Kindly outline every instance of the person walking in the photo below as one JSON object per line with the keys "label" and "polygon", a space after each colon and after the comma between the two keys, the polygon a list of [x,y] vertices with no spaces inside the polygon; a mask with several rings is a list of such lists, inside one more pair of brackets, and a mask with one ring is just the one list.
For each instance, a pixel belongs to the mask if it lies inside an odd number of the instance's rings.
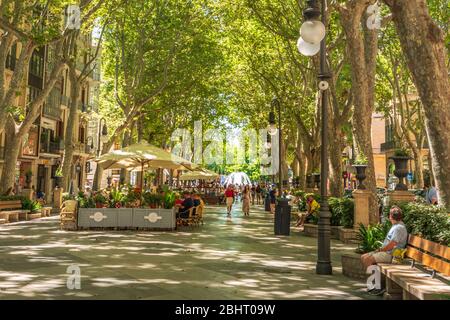
{"label": "person walking", "polygon": [[250,188],[247,184],[244,188],[242,196],[243,203],[242,208],[244,215],[245,216],[249,216],[250,208]]}
{"label": "person walking", "polygon": [[278,192],[276,188],[274,188],[269,192],[270,202],[270,209],[272,214],[275,214],[276,202],[276,197],[278,196]]}
{"label": "person walking", "polygon": [[234,201],[235,196],[235,192],[232,186],[233,185],[228,185],[227,189],[225,191],[224,195],[226,200],[227,210],[227,217],[230,218],[231,218],[231,212]]}
{"label": "person walking", "polygon": [[251,197],[252,205],[255,205],[256,192],[256,188],[255,184],[252,184],[251,187]]}
{"label": "person walking", "polygon": [[259,206],[262,201],[262,190],[261,185],[259,182],[256,187],[256,193],[257,203]]}

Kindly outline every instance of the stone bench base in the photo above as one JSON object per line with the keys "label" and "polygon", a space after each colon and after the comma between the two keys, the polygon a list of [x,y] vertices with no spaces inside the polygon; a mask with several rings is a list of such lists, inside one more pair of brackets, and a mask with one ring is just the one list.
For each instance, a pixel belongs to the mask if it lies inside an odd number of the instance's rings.
{"label": "stone bench base", "polygon": [[450,286],[436,278],[432,279],[430,275],[420,270],[409,265],[385,264],[379,264],[381,271],[386,277],[386,299],[391,299],[418,300],[450,300]]}
{"label": "stone bench base", "polygon": [[362,279],[367,279],[369,275],[366,272],[361,262],[361,255],[356,253],[352,254],[344,254],[341,256],[342,270],[343,274],[351,278],[364,280]]}

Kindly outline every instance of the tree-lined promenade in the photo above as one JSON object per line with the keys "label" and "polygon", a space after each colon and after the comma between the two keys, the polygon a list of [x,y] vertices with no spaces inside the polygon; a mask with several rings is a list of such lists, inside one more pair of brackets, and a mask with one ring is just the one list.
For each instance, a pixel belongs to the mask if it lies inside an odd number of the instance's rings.
{"label": "tree-lined promenade", "polygon": [[[5,152],[0,187],[2,193],[23,182],[24,172],[16,173],[16,166],[24,160],[24,146],[42,143],[42,114],[53,89],[69,85],[70,103],[58,129],[51,129],[51,139],[64,140],[63,155],[57,164],[63,187],[66,191],[77,178],[76,165],[81,162],[76,153],[77,142],[93,145],[97,138],[95,130],[90,141],[85,128],[80,129],[83,116],[92,119],[105,118],[109,128],[107,138],[94,148],[100,154],[107,153],[115,145],[125,146],[144,139],[162,147],[171,147],[170,135],[177,128],[191,128],[194,121],[204,121],[203,129],[222,127],[224,122],[237,126],[260,129],[266,127],[270,101],[275,95],[282,105],[282,169],[285,180],[291,167],[302,188],[308,175],[320,169],[320,95],[317,87],[318,57],[304,57],[297,52],[298,32],[307,3],[302,1],[231,1],[211,2],[88,0],[80,1],[80,28],[69,28],[60,16],[66,7],[66,1],[5,1],[1,2],[0,28],[1,32],[0,59],[0,124]],[[375,195],[377,178],[372,131],[372,114],[381,114],[390,128],[391,139],[399,149],[407,149],[414,160],[413,179],[416,188],[423,188],[424,176],[435,184],[439,192],[439,203],[448,207],[450,194],[450,150],[449,135],[450,99],[448,39],[449,8],[440,0],[403,0],[378,2],[380,26],[368,28],[375,0],[352,0],[348,1],[329,1],[326,13],[327,41],[327,61],[330,70],[329,155],[330,170],[329,191],[332,196],[342,196],[343,151],[347,146],[353,149],[352,159],[359,155],[367,159],[366,186]],[[33,87],[33,69],[40,68],[35,58],[40,50],[45,51],[45,71],[37,88]],[[101,65],[102,75],[98,97],[86,94],[92,87],[87,81]],[[79,104],[90,104],[88,100],[96,100],[98,110],[83,110],[80,118]],[[97,166],[93,187],[98,187],[103,170]],[[31,132],[37,123],[39,132],[36,141],[31,141]],[[86,38],[89,42],[93,33],[96,45],[79,45]],[[34,176],[38,176],[33,163],[31,171]],[[79,189],[84,189],[84,183],[77,183]],[[87,178],[83,169],[81,181]],[[375,209],[375,196],[370,206]]]}

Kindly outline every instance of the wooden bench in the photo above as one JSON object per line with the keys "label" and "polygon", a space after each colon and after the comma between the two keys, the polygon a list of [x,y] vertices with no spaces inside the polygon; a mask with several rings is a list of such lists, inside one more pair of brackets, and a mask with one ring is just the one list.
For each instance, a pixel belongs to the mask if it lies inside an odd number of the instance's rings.
{"label": "wooden bench", "polygon": [[29,210],[22,210],[22,204],[21,200],[11,200],[9,201],[0,201],[0,219],[2,219],[3,223],[16,222],[20,220],[25,220],[27,219],[27,215],[29,212]]}
{"label": "wooden bench", "polygon": [[409,264],[379,264],[382,273],[386,278],[386,288],[385,299],[396,299],[413,300],[417,299],[424,300],[450,299],[450,248],[445,246],[410,234],[407,246],[406,257],[409,260]]}

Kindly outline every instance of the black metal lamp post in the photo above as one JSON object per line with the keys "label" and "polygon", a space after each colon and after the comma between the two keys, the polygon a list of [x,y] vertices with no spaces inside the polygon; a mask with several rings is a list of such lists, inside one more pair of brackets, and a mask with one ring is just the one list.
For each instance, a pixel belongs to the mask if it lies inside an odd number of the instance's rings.
{"label": "black metal lamp post", "polygon": [[[306,21],[301,28],[301,38],[299,39],[298,46],[300,52],[305,55],[310,56],[315,55],[320,49],[320,61],[319,88],[321,92],[321,125],[322,129],[321,152],[321,206],[319,215],[318,230],[318,258],[316,266],[316,274],[327,275],[332,274],[332,269],[330,255],[330,232],[331,234],[330,221],[331,215],[328,205],[328,194],[327,190],[328,174],[328,134],[327,130],[328,120],[328,81],[330,77],[328,70],[326,58],[325,16],[326,4],[326,0],[321,0],[321,10],[318,9],[318,0],[307,0],[307,8],[302,12]],[[318,21],[321,15],[322,22]]]}
{"label": "black metal lamp post", "polygon": [[[277,200],[275,214],[275,218],[274,231],[275,235],[290,235],[290,215],[291,207],[289,206],[288,199],[284,198],[283,193],[282,158],[282,154],[281,145],[282,141],[281,120],[281,105],[278,98],[274,97],[271,103],[272,109],[269,115],[269,121],[268,134],[274,136],[278,132],[278,184],[279,196]],[[276,110],[278,114],[278,131],[276,126],[275,115]]]}
{"label": "black metal lamp post", "polygon": [[[98,138],[97,153],[97,157],[99,157],[101,153],[101,146],[100,148],[101,141],[101,137],[107,137],[108,133],[106,124],[106,120],[105,118],[101,118],[100,120],[99,127]],[[102,122],[104,122],[104,123],[102,128]]]}

